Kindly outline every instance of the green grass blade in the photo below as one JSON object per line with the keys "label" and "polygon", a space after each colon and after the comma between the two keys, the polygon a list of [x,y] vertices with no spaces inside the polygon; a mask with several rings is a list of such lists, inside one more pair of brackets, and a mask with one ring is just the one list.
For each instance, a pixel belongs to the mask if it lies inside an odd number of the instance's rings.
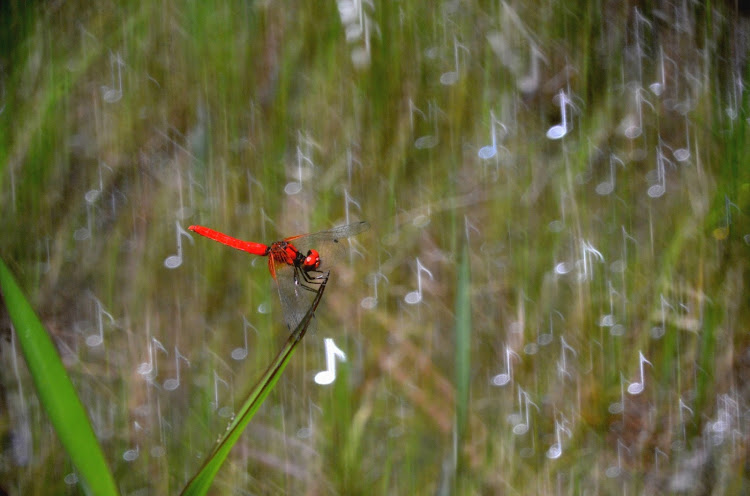
{"label": "green grass blade", "polygon": [[77,469],[85,487],[93,494],[102,495],[118,494],[112,475],[109,469],[86,412],[60,359],[53,342],[5,264],[0,259],[0,289],[11,320],[15,328],[19,343],[42,404],[63,445]]}
{"label": "green grass blade", "polygon": [[191,480],[182,492],[183,495],[203,495],[207,493],[216,474],[247,425],[274,387],[290,359],[298,344],[304,336],[324,291],[327,281],[327,277],[320,285],[315,298],[303,319],[292,333],[282,348],[253,389],[224,435],[196,475]]}
{"label": "green grass blade", "polygon": [[471,302],[470,293],[471,285],[468,246],[464,245],[462,252],[458,275],[456,301],[455,355],[456,371],[456,422],[458,446],[461,447],[466,432],[470,383],[470,373],[471,313]]}

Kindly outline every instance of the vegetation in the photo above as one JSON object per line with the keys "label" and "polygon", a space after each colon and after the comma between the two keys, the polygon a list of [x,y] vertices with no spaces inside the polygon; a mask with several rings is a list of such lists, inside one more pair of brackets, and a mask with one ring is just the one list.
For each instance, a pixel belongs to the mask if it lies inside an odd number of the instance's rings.
{"label": "vegetation", "polygon": [[[121,493],[176,494],[186,487],[289,334],[264,260],[188,235],[189,224],[203,224],[243,239],[267,242],[364,218],[372,224],[332,271],[310,332],[214,479],[212,493],[295,494],[739,494],[748,491],[747,461],[750,432],[748,258],[750,247],[750,170],[743,165],[748,153],[748,17],[731,2],[381,2],[340,2],[150,2],[3,4],[0,13],[0,254],[52,337]],[[63,494],[82,490],[71,460],[49,419],[14,336],[3,345],[1,488],[12,494]],[[314,375],[326,367],[324,338],[332,338],[346,356],[332,385],[315,384]]]}

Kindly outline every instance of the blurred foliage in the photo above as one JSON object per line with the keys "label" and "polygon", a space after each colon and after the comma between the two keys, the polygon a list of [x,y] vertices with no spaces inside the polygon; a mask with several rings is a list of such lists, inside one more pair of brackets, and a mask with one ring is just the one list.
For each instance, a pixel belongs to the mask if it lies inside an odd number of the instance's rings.
{"label": "blurred foliage", "polygon": [[[748,400],[747,264],[750,241],[750,172],[742,164],[748,153],[747,51],[748,17],[730,2],[340,2],[99,2],[3,3],[0,21],[0,249],[52,335],[90,415],[121,492],[179,492],[229,423],[229,417],[286,337],[265,261],[180,233],[196,222],[244,239],[267,241],[364,218],[374,227],[351,243],[350,257],[332,274],[312,331],[214,482],[216,493],[358,494],[473,493],[740,493],[747,490]],[[12,494],[63,493],[74,483],[71,466],[43,415],[21,362],[2,376],[2,486]],[[456,312],[459,252],[468,245],[471,311],[469,391],[457,393],[457,356]],[[333,337],[347,357],[333,386],[319,386],[311,379],[325,366],[324,337]],[[565,108],[568,128],[561,139],[547,138]],[[456,444],[456,411],[468,411],[465,436]],[[230,353],[242,344],[247,329],[248,357],[235,361]],[[17,363],[18,349],[2,346],[3,363]],[[180,387],[163,388],[181,364]],[[644,391],[637,392],[643,355]]]}
{"label": "blurred foliage", "polygon": [[114,495],[118,494],[110,471],[86,413],[68,376],[52,341],[4,263],[0,260],[0,292],[13,325],[14,335],[21,350],[34,382],[35,390],[45,411],[68,455],[74,463],[83,485],[89,494]]}

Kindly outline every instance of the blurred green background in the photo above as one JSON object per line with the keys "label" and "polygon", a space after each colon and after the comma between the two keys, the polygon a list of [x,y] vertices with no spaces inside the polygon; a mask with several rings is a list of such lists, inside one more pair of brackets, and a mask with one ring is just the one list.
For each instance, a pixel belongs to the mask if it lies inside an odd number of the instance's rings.
{"label": "blurred green background", "polygon": [[[0,8],[0,254],[20,280],[54,339],[87,409],[123,494],[175,494],[184,486],[287,335],[277,297],[263,260],[182,231],[198,223],[240,238],[265,242],[363,219],[373,227],[355,238],[333,272],[311,333],[213,484],[215,494],[737,494],[749,492],[750,372],[748,281],[750,186],[747,95],[749,18],[734,2],[647,1],[251,2],[5,2]],[[0,484],[10,494],[77,494],[80,490],[75,473],[40,407],[3,309]],[[320,386],[312,379],[326,367],[324,338],[331,338],[346,355],[332,385]]]}

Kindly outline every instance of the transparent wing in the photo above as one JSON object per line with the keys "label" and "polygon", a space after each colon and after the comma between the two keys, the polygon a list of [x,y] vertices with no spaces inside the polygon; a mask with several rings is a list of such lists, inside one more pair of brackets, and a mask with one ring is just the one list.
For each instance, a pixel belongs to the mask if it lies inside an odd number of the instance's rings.
{"label": "transparent wing", "polygon": [[335,227],[329,230],[308,234],[293,236],[285,239],[285,241],[294,241],[294,244],[313,242],[330,241],[344,239],[358,234],[370,228],[368,221],[361,221],[346,225]]}
{"label": "transparent wing", "polygon": [[[282,312],[289,331],[293,331],[305,315],[315,298],[319,285],[315,284],[306,283],[300,276],[295,283],[294,271],[294,267],[289,265],[276,265],[276,283],[280,299]],[[314,329],[314,321],[310,326]]]}
{"label": "transparent wing", "polygon": [[331,271],[335,274],[335,264],[342,259],[346,252],[347,244],[345,240],[350,237],[361,233],[370,228],[369,222],[364,221],[359,222],[337,227],[332,229],[311,234],[291,237],[285,240],[291,243],[305,256],[309,250],[313,249],[319,252],[321,260],[320,271]]}

